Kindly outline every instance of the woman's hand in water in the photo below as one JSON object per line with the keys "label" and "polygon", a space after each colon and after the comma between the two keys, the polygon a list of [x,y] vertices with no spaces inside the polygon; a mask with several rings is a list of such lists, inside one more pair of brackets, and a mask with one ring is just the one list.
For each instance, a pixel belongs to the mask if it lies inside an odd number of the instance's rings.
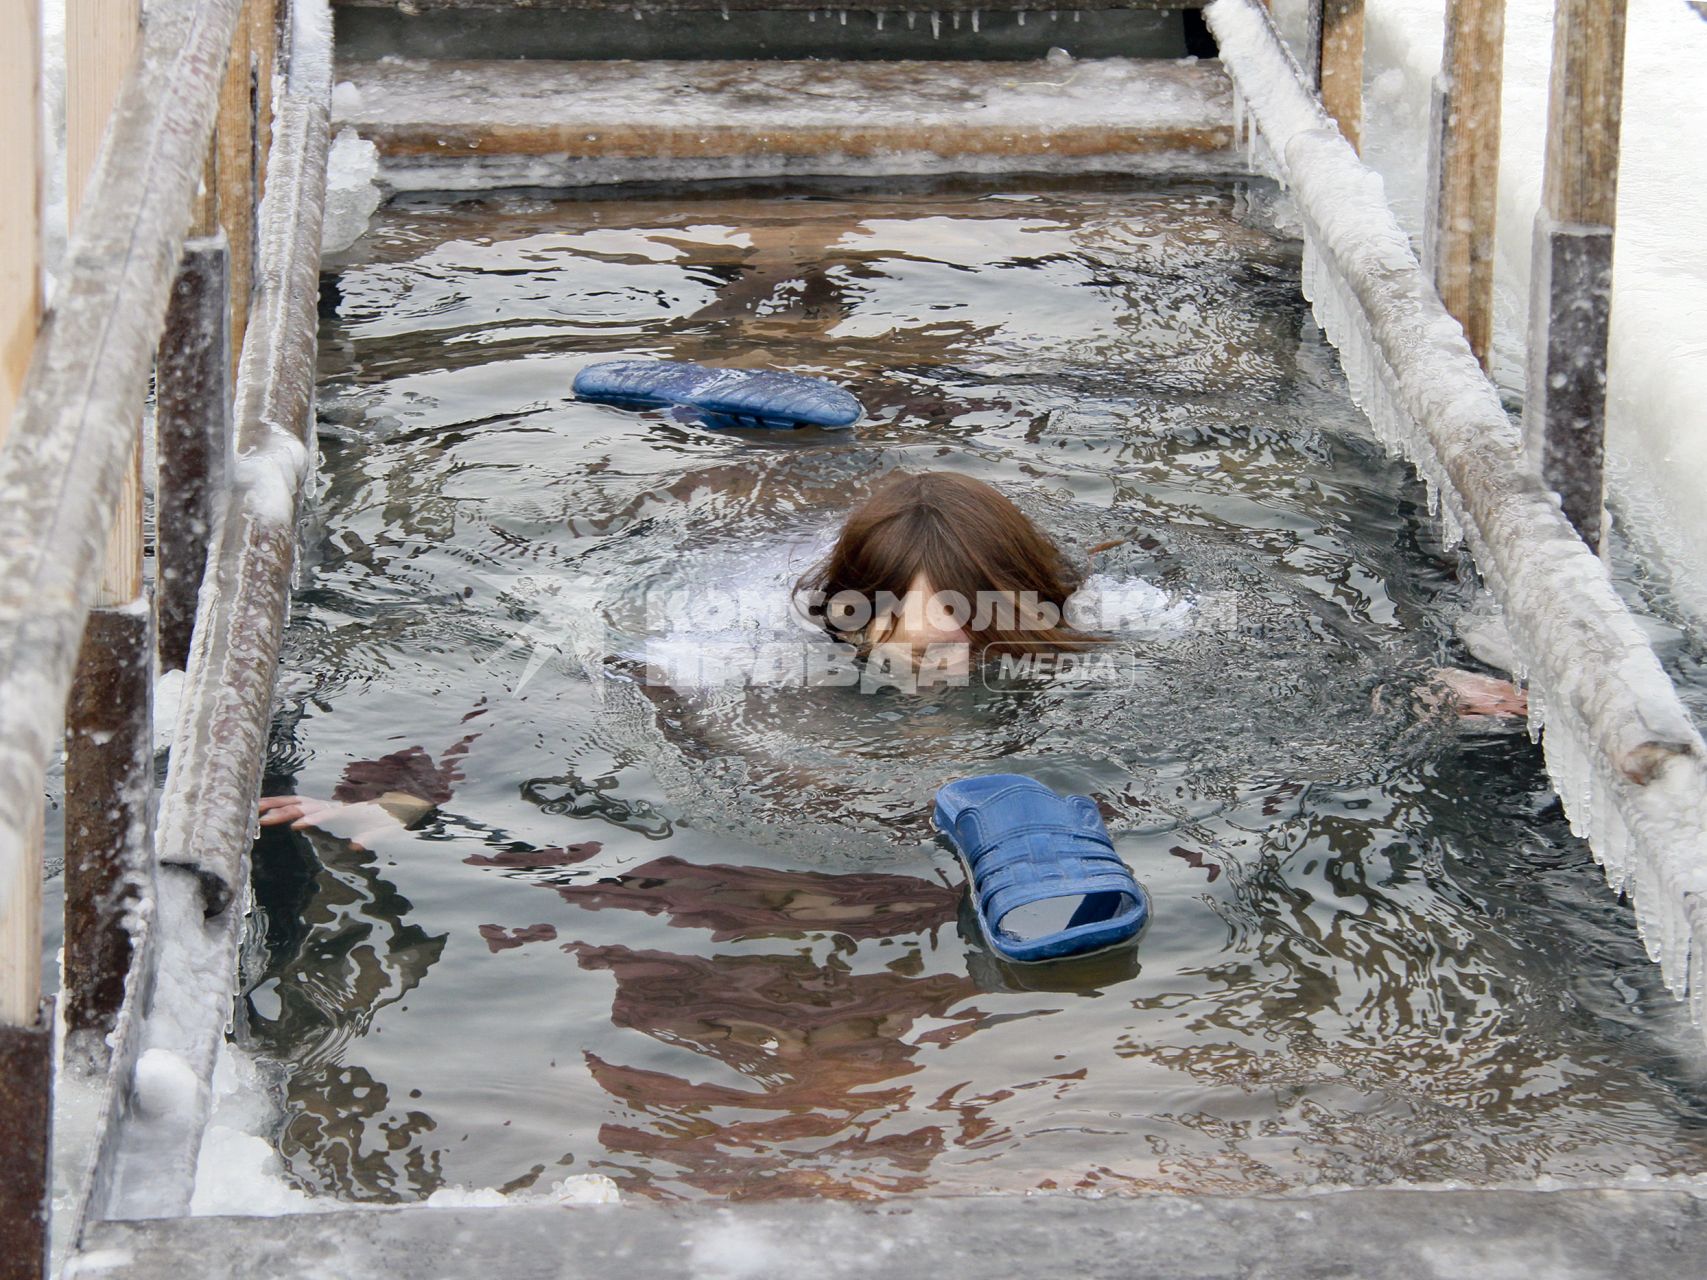
{"label": "woman's hand in water", "polygon": [[345,803],[306,796],[282,795],[261,798],[258,805],[260,826],[267,827],[289,824],[294,831],[313,828],[347,841],[357,848],[369,849],[384,836],[405,831],[405,823],[387,807],[376,801]]}
{"label": "woman's hand in water", "polygon": [[1528,717],[1527,694],[1508,681],[1497,677],[1449,667],[1435,670],[1433,684],[1419,692],[1418,699],[1425,712],[1451,712],[1462,718],[1495,717]]}
{"label": "woman's hand in water", "polygon": [[[1511,718],[1528,717],[1528,704],[1526,692],[1505,679],[1456,668],[1438,668],[1433,671],[1431,683],[1412,689],[1412,703],[1415,714],[1425,718],[1454,716],[1461,719]],[[1375,687],[1371,700],[1372,709],[1378,713],[1387,711],[1389,697],[1386,685]]]}

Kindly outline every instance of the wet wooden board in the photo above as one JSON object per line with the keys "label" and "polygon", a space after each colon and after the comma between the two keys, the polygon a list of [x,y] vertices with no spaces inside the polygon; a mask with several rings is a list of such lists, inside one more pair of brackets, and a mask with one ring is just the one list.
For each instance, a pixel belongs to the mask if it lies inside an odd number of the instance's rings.
{"label": "wet wooden board", "polygon": [[[351,83],[334,128],[351,126],[378,146],[394,186],[434,186],[433,175],[494,157],[551,162],[494,169],[494,182],[456,181],[457,186],[500,185],[503,171],[539,186],[669,175],[669,162],[679,163],[683,177],[794,172],[832,173],[1099,168],[1211,159],[1223,169],[1235,168],[1232,87],[1216,61],[1102,59],[1066,63],[882,62],[502,62],[404,61],[343,64],[337,78]],[[651,169],[628,174],[615,162],[651,162]],[[594,177],[577,178],[576,163],[596,165]]]}

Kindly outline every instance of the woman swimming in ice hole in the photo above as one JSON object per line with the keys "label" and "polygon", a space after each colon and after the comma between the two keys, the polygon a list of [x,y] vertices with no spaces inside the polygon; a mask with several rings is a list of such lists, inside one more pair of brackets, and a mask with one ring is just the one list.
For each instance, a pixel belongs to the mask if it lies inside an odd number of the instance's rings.
{"label": "woman swimming in ice hole", "polygon": [[[848,517],[829,555],[796,584],[806,612],[836,638],[852,645],[867,662],[908,666],[925,680],[961,674],[989,655],[1073,650],[1096,645],[1101,638],[1070,625],[1068,603],[1082,581],[1061,548],[1009,500],[985,482],[949,472],[890,475]],[[260,802],[261,825],[326,826],[337,814],[336,833],[359,843],[361,837],[418,821],[449,797],[401,776],[388,788],[381,779],[325,800],[293,795],[265,797]],[[1506,681],[1448,667],[1435,672],[1435,685],[1418,697],[1429,712],[1448,706],[1464,717],[1525,714],[1524,695]]]}

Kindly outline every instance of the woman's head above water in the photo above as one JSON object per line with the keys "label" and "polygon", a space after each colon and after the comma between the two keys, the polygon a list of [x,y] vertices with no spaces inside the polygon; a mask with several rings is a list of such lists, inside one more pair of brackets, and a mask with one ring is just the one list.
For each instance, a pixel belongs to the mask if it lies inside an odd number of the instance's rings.
{"label": "woman's head above water", "polygon": [[830,554],[798,583],[808,613],[830,632],[867,650],[879,645],[968,644],[972,653],[1028,652],[1080,646],[1093,639],[1066,624],[1063,611],[1081,579],[1059,547],[1007,498],[984,482],[948,471],[885,476],[867,500],[850,513]]}

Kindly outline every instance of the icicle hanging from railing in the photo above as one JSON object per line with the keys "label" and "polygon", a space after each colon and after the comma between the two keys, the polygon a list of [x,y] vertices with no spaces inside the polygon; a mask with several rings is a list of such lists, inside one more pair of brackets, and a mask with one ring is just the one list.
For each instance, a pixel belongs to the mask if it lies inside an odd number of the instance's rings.
{"label": "icicle hanging from railing", "polygon": [[1586,838],[1612,889],[1629,895],[1643,942],[1673,993],[1687,994],[1698,1026],[1707,1014],[1707,749],[1643,634],[1622,604],[1601,561],[1582,543],[1528,464],[1518,435],[1454,320],[1445,312],[1387,206],[1379,178],[1365,168],[1309,90],[1263,8],[1250,0],[1217,0],[1204,11],[1234,84],[1252,161],[1290,187],[1305,230],[1304,289],[1327,336],[1339,351],[1348,384],[1385,446],[1417,467],[1448,543],[1466,542],[1503,613],[1531,700],[1531,732],[1540,732],[1548,771],[1575,832]]}

